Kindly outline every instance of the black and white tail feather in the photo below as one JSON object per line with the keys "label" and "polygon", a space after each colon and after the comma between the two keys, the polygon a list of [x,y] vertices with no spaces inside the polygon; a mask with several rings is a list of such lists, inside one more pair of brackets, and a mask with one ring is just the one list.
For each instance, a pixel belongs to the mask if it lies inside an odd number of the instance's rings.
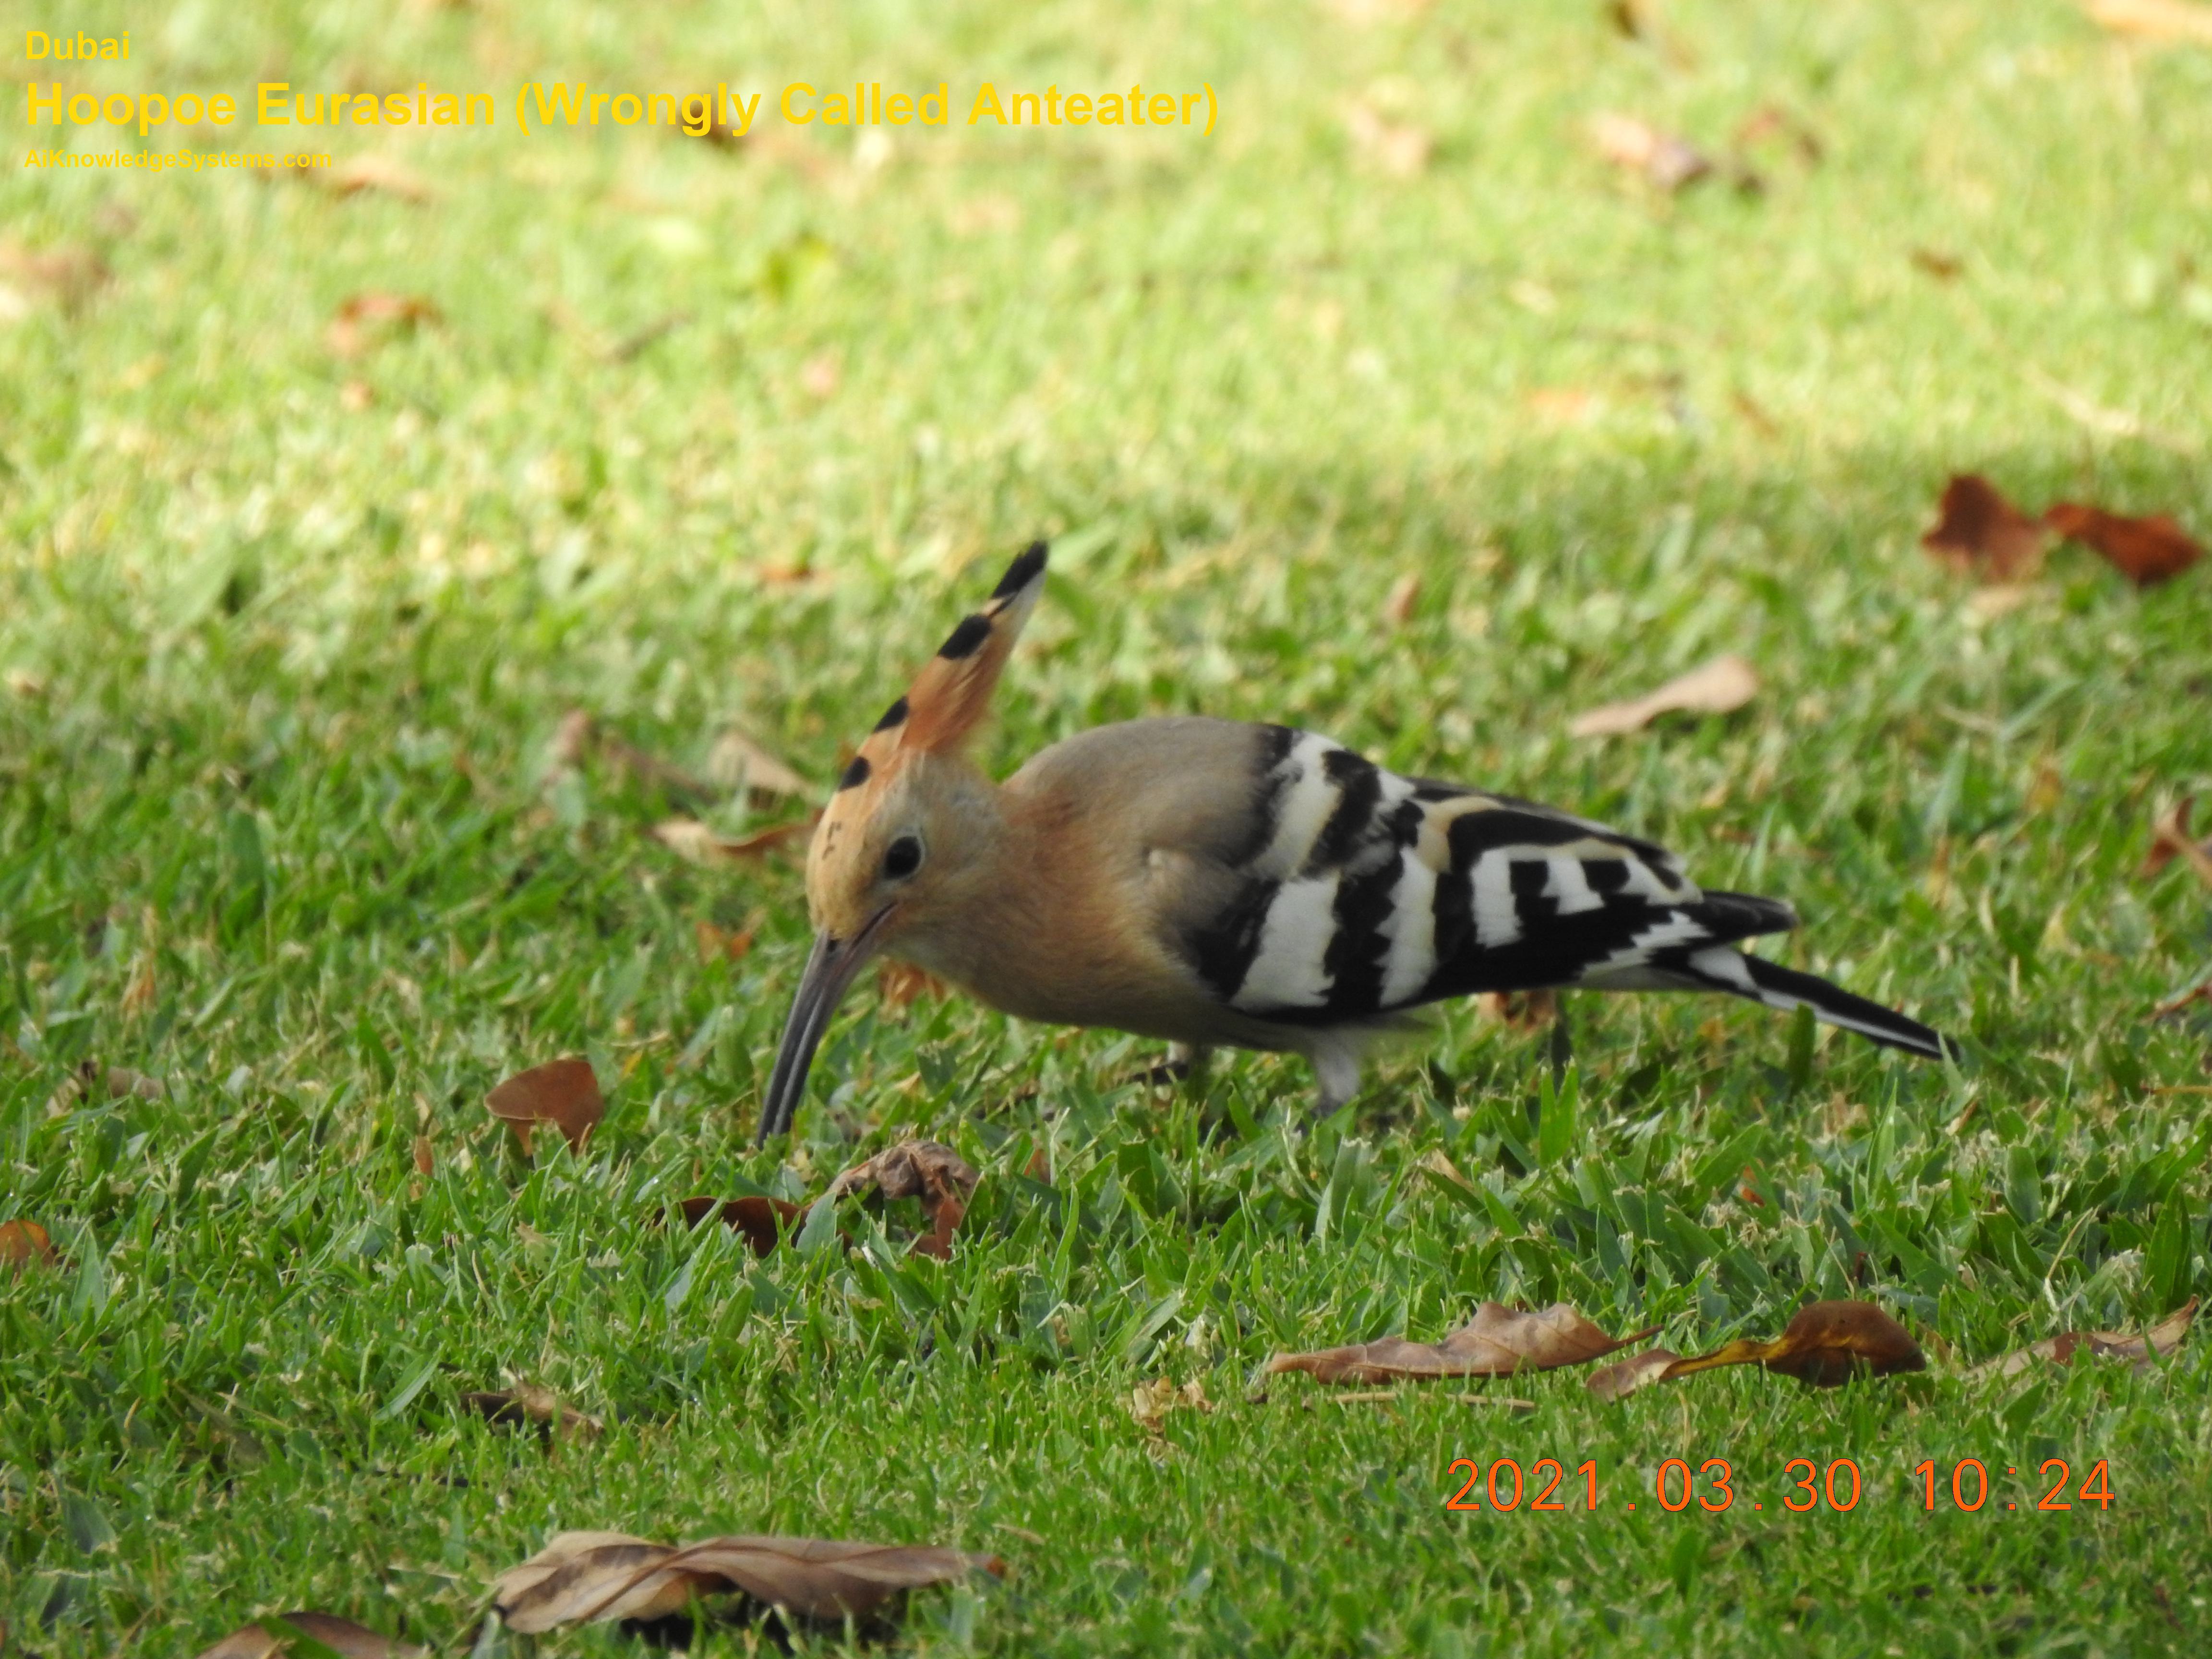
{"label": "black and white tail feather", "polygon": [[1232,901],[1183,931],[1184,957],[1219,1003],[1261,1024],[1304,1032],[1312,1050],[1330,1030],[1372,1030],[1418,1005],[1481,992],[1556,988],[1715,991],[1814,1016],[1886,1046],[1936,1059],[1947,1055],[1948,1042],[1927,1026],[1813,975],[1765,962],[1734,947],[1737,940],[1796,927],[1796,913],[1781,901],[1698,889],[1664,848],[1530,802],[1386,771],[1332,740],[1279,726],[1260,732],[1247,836],[1222,857],[1234,879]]}

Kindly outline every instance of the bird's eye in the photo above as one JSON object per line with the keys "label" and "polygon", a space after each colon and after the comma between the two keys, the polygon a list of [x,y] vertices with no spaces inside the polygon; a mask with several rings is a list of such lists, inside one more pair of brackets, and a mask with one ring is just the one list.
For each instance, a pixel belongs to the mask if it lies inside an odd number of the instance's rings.
{"label": "bird's eye", "polygon": [[901,880],[911,876],[920,866],[924,854],[920,838],[911,835],[902,835],[892,841],[885,853],[883,867],[884,877],[893,880]]}

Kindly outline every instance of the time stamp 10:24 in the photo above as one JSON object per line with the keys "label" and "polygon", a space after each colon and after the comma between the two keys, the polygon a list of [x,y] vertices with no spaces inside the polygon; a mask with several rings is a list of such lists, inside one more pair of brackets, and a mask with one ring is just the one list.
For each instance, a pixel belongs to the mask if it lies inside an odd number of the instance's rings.
{"label": "time stamp 10:24", "polygon": [[[1694,1467],[1684,1458],[1668,1458],[1657,1466],[1650,1498],[1662,1511],[1718,1513],[1741,1504],[1762,1511],[1771,1499],[1790,1513],[1847,1512],[1858,1506],[1865,1483],[1859,1464],[1848,1457],[1832,1460],[1824,1468],[1809,1458],[1791,1459],[1784,1466],[1779,1489],[1758,1495],[1729,1461],[1716,1456]],[[2114,1501],[2107,1460],[2098,1459],[2076,1482],[2069,1462],[2052,1457],[2043,1462],[2014,1498],[1996,1501],[1991,1468],[1978,1459],[1961,1459],[1945,1469],[1929,1458],[1910,1469],[1912,1492],[1931,1513],[1940,1506],[1971,1513],[1985,1510],[2057,1511],[2094,1507],[2108,1511]],[[1517,1460],[1498,1458],[1486,1468],[1473,1458],[1460,1457],[1448,1465],[1448,1480],[1458,1484],[1444,1498],[1443,1508],[1457,1511],[1594,1511],[1601,1506],[1601,1485],[1595,1460],[1586,1460],[1570,1474],[1561,1460],[1540,1458],[1524,1473]],[[2020,1466],[2002,1466],[2002,1476],[2020,1479],[2024,1472]]]}

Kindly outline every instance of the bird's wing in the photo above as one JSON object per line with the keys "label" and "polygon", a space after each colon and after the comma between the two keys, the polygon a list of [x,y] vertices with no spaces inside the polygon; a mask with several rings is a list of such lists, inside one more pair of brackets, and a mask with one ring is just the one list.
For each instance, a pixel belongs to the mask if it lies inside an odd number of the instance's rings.
{"label": "bird's wing", "polygon": [[1182,907],[1173,925],[1180,951],[1215,1000],[1247,1016],[1274,1024],[1324,1025],[1375,1018],[1431,1000],[1483,991],[1581,985],[1621,988],[1656,986],[1690,951],[1796,925],[1790,907],[1774,901],[1699,890],[1662,847],[1532,803],[1389,772],[1326,738],[1271,726],[1256,744],[1250,799],[1234,842],[1214,849],[1203,906]]}

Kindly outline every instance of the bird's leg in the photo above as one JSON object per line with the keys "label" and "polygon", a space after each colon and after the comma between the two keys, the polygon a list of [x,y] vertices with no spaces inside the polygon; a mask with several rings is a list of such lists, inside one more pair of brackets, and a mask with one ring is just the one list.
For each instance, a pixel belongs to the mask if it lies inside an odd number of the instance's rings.
{"label": "bird's leg", "polygon": [[1361,1075],[1360,1048],[1356,1045],[1325,1043],[1316,1048],[1309,1056],[1316,1073],[1318,1088],[1318,1103],[1307,1119],[1309,1126],[1319,1123],[1347,1104],[1358,1091]]}

